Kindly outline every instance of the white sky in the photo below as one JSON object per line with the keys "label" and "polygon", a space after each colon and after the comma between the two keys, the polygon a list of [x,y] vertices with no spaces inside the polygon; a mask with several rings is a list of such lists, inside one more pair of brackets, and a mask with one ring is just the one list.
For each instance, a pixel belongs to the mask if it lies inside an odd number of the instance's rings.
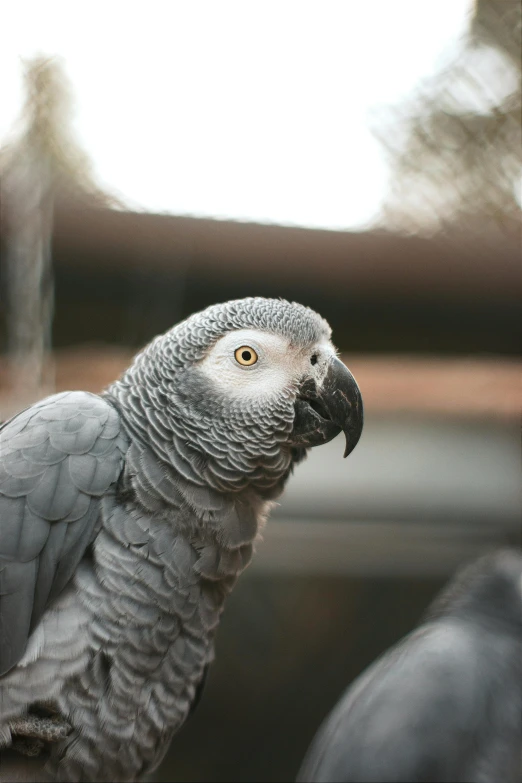
{"label": "white sky", "polygon": [[153,0],[143,1],[97,0],[15,0],[3,6],[0,51],[0,142],[5,139],[18,113],[22,99],[20,58],[38,54],[61,55],[76,97],[75,133],[93,162],[99,184],[136,207],[159,211],[345,229],[363,224],[376,213],[385,191],[387,171],[381,151],[367,127],[369,111],[382,104],[398,102],[443,62],[465,28],[473,0],[323,0],[314,3],[303,0]]}

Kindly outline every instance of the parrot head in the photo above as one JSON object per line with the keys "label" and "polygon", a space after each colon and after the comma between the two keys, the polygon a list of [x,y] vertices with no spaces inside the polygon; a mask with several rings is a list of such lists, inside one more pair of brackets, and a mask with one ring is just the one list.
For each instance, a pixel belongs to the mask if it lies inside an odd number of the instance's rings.
{"label": "parrot head", "polygon": [[339,358],[330,339],[331,329],[325,320],[312,310],[297,303],[253,297],[215,305],[193,315],[153,341],[136,359],[129,371],[147,393],[149,404],[160,411],[166,426],[170,426],[186,458],[197,462],[206,479],[220,489],[243,488],[248,483],[267,488],[279,483],[286,477],[293,464],[301,459],[309,448],[326,443],[343,431],[346,439],[345,457],[354,449],[360,437],[363,423],[363,409],[360,391],[354,377]]}

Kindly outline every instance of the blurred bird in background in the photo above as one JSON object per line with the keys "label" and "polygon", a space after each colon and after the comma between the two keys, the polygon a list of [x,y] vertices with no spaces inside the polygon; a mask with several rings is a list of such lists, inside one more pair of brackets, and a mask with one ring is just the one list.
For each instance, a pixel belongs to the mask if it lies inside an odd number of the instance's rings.
{"label": "blurred bird in background", "polygon": [[478,560],[459,572],[433,603],[421,625],[369,668],[352,684],[316,735],[298,776],[301,783],[385,783],[399,781],[433,783],[519,783],[522,779],[522,554],[515,550],[502,550]]}

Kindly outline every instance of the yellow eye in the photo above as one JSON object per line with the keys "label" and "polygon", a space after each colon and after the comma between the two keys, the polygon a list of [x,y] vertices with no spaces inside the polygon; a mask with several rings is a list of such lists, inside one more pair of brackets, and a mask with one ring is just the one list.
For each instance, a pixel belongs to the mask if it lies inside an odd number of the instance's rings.
{"label": "yellow eye", "polygon": [[244,366],[250,366],[255,364],[258,360],[258,356],[255,350],[248,346],[242,346],[235,350],[235,358],[238,363]]}

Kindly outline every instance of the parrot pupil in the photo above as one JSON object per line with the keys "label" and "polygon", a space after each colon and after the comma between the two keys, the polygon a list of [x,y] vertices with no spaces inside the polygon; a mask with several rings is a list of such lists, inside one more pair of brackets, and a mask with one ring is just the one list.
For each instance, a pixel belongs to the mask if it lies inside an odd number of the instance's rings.
{"label": "parrot pupil", "polygon": [[250,361],[252,357],[250,352],[245,350],[245,351],[242,352],[242,359],[247,362],[248,361]]}
{"label": "parrot pupil", "polygon": [[313,365],[317,364],[318,358],[317,354],[313,354],[315,355],[312,355],[311,360],[310,360],[312,365]]}

